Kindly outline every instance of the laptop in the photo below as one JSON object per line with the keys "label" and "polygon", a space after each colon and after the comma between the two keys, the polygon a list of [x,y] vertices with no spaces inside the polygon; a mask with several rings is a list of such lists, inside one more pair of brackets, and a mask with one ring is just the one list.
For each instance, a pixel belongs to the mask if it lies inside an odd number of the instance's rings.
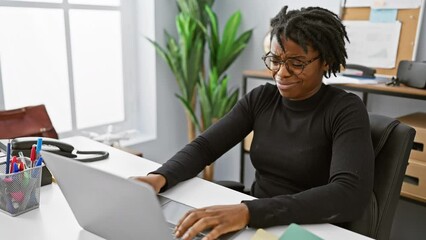
{"label": "laptop", "polygon": [[[84,163],[69,158],[45,151],[41,151],[45,164],[54,176],[76,219],[82,228],[90,232],[107,239],[159,239],[163,240],[174,239],[173,229],[179,220],[191,207],[156,194],[152,187],[145,183],[125,178],[94,168]],[[237,232],[221,236],[221,240],[234,238]],[[201,233],[195,239],[201,239],[205,233]]]}

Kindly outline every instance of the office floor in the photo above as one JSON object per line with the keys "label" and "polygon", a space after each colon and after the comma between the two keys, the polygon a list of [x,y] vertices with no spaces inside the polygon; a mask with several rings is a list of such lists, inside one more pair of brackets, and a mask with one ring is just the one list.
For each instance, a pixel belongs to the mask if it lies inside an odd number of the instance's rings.
{"label": "office floor", "polygon": [[426,239],[426,204],[421,204],[401,198],[398,204],[391,233],[390,240],[415,240]]}

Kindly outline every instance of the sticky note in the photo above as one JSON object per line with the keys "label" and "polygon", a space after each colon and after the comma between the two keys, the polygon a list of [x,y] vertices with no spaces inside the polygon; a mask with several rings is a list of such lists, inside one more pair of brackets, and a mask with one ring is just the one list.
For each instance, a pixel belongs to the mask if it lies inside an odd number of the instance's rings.
{"label": "sticky note", "polygon": [[278,240],[278,237],[273,234],[268,232],[263,229],[258,229],[255,234],[250,240]]}
{"label": "sticky note", "polygon": [[289,225],[289,226],[279,239],[280,240],[293,240],[297,239],[310,240],[324,240],[311,232],[296,224],[293,223]]}
{"label": "sticky note", "polygon": [[397,9],[376,9],[372,8],[370,12],[370,22],[394,22],[396,21],[397,13]]}

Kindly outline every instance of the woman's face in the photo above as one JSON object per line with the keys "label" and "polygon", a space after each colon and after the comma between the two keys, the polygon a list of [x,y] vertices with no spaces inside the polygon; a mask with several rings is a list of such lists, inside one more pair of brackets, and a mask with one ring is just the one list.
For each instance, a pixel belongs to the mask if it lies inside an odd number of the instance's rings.
{"label": "woman's face", "polygon": [[[308,45],[307,54],[303,49],[303,48],[291,40],[284,37],[279,38],[284,48],[283,50],[276,37],[274,37],[271,42],[271,49],[268,55],[275,59],[274,61],[282,61],[278,71],[272,72],[276,84],[279,91],[282,96],[291,100],[301,100],[309,98],[317,92],[320,88],[322,83],[323,73],[328,70],[328,65],[323,62],[319,56],[319,52]],[[287,61],[287,65],[290,69],[289,72],[283,61]],[[296,69],[293,72],[292,69]]]}

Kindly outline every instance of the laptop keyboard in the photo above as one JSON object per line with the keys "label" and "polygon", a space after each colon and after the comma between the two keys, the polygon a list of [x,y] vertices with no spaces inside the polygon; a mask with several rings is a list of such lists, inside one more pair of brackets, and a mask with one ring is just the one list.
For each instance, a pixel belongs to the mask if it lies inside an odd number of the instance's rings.
{"label": "laptop keyboard", "polygon": [[[169,224],[169,228],[173,236],[173,240],[179,240],[182,238],[176,238],[173,232],[174,232],[174,227],[170,222]],[[206,235],[203,233],[199,233],[192,239],[195,240],[202,240],[202,238]]]}
{"label": "laptop keyboard", "polygon": [[[202,240],[204,236],[205,235],[199,234],[198,234],[192,239],[195,240]],[[173,240],[181,240],[181,238],[178,238],[173,235]]]}
{"label": "laptop keyboard", "polygon": [[[159,202],[162,207],[169,228],[174,240],[180,240],[180,238],[175,238],[174,233],[175,225],[184,214],[192,208],[188,206],[181,203],[176,202],[164,197],[158,195]],[[200,240],[207,235],[208,231],[204,231],[204,232],[199,233],[192,239],[196,240]],[[219,239],[223,239],[222,237]]]}

